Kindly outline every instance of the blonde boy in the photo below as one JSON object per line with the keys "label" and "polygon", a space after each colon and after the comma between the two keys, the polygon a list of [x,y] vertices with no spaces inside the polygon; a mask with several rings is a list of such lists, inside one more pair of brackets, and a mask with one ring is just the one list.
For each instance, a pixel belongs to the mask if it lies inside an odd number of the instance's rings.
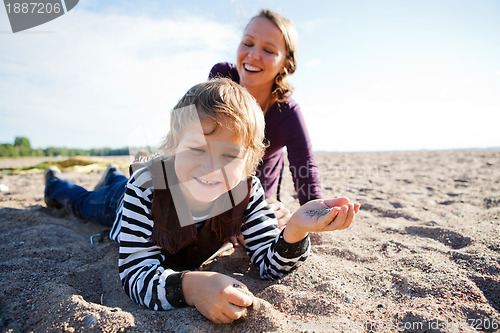
{"label": "blonde boy", "polygon": [[193,86],[172,110],[170,130],[162,147],[160,157],[133,167],[133,174],[124,185],[123,197],[119,203],[110,236],[120,243],[119,270],[124,290],[131,299],[154,310],[167,310],[181,306],[194,306],[206,317],[216,323],[228,323],[241,317],[252,303],[252,298],[239,289],[240,282],[220,273],[196,270],[199,265],[216,252],[219,247],[231,237],[241,235],[246,243],[246,251],[263,279],[276,279],[294,270],[307,258],[310,246],[308,233],[348,228],[359,208],[359,204],[350,204],[347,198],[312,201],[303,206],[293,215],[285,228],[280,232],[272,210],[266,203],[261,183],[252,175],[264,153],[264,116],[254,98],[242,87],[228,79],[216,79]]}

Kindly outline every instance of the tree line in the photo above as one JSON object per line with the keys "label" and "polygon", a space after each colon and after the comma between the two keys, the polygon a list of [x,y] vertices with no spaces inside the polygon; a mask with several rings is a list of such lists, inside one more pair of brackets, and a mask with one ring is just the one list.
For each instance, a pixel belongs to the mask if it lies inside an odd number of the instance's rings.
{"label": "tree line", "polygon": [[108,148],[94,148],[86,150],[60,147],[49,147],[42,149],[33,149],[29,139],[25,137],[16,137],[13,144],[5,143],[0,144],[0,157],[23,157],[27,156],[40,157],[48,156],[46,157],[65,156],[69,157],[78,156],[113,156],[128,155],[129,151],[128,148],[120,148],[116,149]]}

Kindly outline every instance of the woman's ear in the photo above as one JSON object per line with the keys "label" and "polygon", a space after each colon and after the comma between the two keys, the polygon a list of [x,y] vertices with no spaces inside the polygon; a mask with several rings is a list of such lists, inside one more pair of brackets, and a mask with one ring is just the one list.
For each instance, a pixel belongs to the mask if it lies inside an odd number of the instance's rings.
{"label": "woman's ear", "polygon": [[296,63],[289,59],[286,60],[286,66],[285,64],[286,69],[286,73],[289,74],[293,74],[295,72],[296,68]]}
{"label": "woman's ear", "polygon": [[289,72],[291,65],[290,61],[287,59],[284,66],[282,74],[281,72],[280,74],[285,75],[287,75]]}

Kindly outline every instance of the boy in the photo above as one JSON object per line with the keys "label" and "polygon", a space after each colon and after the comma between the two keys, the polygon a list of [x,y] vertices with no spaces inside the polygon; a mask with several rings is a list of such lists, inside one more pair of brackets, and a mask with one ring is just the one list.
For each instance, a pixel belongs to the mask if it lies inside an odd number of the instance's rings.
{"label": "boy", "polygon": [[[285,228],[280,233],[274,214],[264,199],[264,192],[258,179],[252,175],[264,153],[264,116],[254,98],[242,87],[228,79],[217,79],[193,86],[172,110],[170,130],[160,150],[161,156],[141,165],[133,164],[131,177],[128,181],[113,168],[108,169],[97,191],[90,192],[60,178],[60,170],[47,169],[45,198],[48,205],[57,206],[67,205],[76,215],[107,225],[113,223],[110,238],[120,242],[119,271],[124,290],[131,299],[154,310],[165,310],[181,306],[194,306],[206,317],[216,323],[228,323],[241,317],[252,303],[252,298],[238,289],[241,283],[231,277],[209,271],[192,271],[218,250],[222,244],[232,236],[243,235],[250,261],[258,268],[262,278],[276,279],[295,269],[307,258],[310,246],[308,232],[337,230],[349,227],[359,208],[359,204],[350,204],[347,198],[312,201],[303,206],[293,215]],[[115,218],[111,213],[118,202]]]}

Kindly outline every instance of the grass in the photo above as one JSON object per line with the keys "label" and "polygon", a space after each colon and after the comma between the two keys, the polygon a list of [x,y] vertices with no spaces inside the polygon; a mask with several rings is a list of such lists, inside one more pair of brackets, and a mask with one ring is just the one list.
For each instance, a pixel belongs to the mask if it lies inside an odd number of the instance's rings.
{"label": "grass", "polygon": [[122,168],[128,168],[129,164],[125,162],[110,161],[88,157],[72,157],[65,160],[59,160],[45,161],[32,166],[8,168],[0,168],[0,174],[12,175],[32,173],[42,173],[47,168],[54,165],[63,171],[84,172],[83,173],[94,171],[104,170],[108,164],[113,163],[118,164]]}

